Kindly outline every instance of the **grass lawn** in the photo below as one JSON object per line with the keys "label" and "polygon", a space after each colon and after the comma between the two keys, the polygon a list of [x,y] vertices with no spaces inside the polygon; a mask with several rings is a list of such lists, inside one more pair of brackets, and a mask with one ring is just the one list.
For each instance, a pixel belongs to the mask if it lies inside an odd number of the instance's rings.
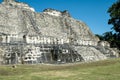
{"label": "grass lawn", "polygon": [[0,80],[120,80],[120,58],[116,58],[118,59],[111,59],[103,61],[94,62],[90,63],[83,63],[79,64],[79,63],[70,64],[52,65],[43,64],[37,65],[17,65],[17,67],[15,68],[13,68],[9,65],[0,66]]}

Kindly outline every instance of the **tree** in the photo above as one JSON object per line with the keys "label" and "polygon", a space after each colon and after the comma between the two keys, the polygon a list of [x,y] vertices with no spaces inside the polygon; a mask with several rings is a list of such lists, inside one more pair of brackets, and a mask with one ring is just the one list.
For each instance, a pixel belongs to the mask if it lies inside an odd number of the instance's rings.
{"label": "tree", "polygon": [[[107,41],[109,41],[112,46],[114,43],[114,46],[119,48],[120,50],[120,0],[116,0],[118,1],[116,2],[108,9],[108,13],[110,14],[110,19],[108,20],[108,24],[113,25],[113,26],[114,27],[110,28],[116,32],[113,33],[110,32],[106,33],[106,37],[104,34],[104,38],[105,37]],[[108,38],[109,38],[109,39],[108,40]]]}
{"label": "tree", "polygon": [[108,14],[109,13],[111,18],[109,19],[108,24],[112,24],[113,25],[112,29],[114,29],[119,35],[120,33],[120,0],[119,0],[111,6],[108,10]]}
{"label": "tree", "polygon": [[116,34],[113,34],[112,31],[108,31],[110,32],[106,32],[101,35],[96,34],[96,35],[100,40],[109,42],[110,43],[110,47],[117,47],[116,42]]}
{"label": "tree", "polygon": [[95,34],[95,36],[97,36],[100,40],[104,40],[104,39],[103,35]]}

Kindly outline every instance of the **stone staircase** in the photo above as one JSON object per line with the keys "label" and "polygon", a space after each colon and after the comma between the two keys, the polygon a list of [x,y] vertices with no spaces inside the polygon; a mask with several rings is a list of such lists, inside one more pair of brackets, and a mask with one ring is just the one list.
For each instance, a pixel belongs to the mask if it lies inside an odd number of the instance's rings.
{"label": "stone staircase", "polygon": [[29,19],[33,28],[34,28],[34,31],[38,34],[40,34],[40,30],[39,29],[37,24],[36,26],[36,21],[35,21],[33,16],[31,12],[25,11],[23,11],[24,15],[26,15]]}

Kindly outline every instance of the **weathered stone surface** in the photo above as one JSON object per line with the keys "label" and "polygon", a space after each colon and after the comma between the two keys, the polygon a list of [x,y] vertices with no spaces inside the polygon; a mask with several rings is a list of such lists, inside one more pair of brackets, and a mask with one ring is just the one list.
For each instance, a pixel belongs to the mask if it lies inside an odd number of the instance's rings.
{"label": "weathered stone surface", "polygon": [[78,51],[79,54],[83,57],[84,61],[88,62],[91,61],[95,61],[107,59],[107,58],[104,54],[99,51],[100,50],[95,49],[95,47],[83,46],[77,46],[75,47],[76,51]]}
{"label": "weathered stone surface", "polygon": [[[68,12],[69,11],[59,11],[52,9],[45,9],[43,12],[39,13],[35,12],[33,8],[29,7],[29,5],[11,0],[4,0],[0,6],[0,39],[1,49],[4,48],[0,55],[1,56],[0,58],[0,62],[2,62],[1,60],[5,60],[3,59],[3,55],[4,57],[10,53],[10,58],[4,58],[7,60],[2,63],[17,63],[21,62],[28,61],[29,64],[31,60],[33,64],[34,63],[49,62],[57,61],[62,63],[67,62],[73,62],[78,60],[79,61],[83,61],[87,62],[90,61],[94,61],[106,59],[109,57],[118,57],[119,51],[113,49],[109,47],[109,43],[100,41],[91,31],[87,25],[84,22],[76,20],[77,19],[72,18]],[[31,53],[31,57],[27,56],[27,55]],[[48,51],[44,53],[45,49]],[[28,48],[28,46],[32,46],[31,45],[33,46]],[[37,57],[33,56],[35,55],[35,53]],[[37,55],[38,53],[39,55],[38,57]],[[59,51],[57,52],[54,51]]]}

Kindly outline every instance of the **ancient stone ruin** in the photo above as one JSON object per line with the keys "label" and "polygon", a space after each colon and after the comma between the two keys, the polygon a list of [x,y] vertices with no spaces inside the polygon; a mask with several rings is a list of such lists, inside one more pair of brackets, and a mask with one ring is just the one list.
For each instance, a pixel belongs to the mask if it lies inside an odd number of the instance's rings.
{"label": "ancient stone ruin", "polygon": [[3,1],[0,5],[0,64],[31,64],[52,63],[63,63],[82,62],[86,62],[102,60],[112,57],[117,57],[119,56],[117,50],[110,48],[109,43],[108,43],[104,41],[100,41],[90,30],[84,22],[80,21],[77,20],[71,17],[68,11],[60,11],[52,9],[46,9],[42,12],[40,13],[34,12],[36,11],[27,4],[18,2],[14,0],[3,0]]}

